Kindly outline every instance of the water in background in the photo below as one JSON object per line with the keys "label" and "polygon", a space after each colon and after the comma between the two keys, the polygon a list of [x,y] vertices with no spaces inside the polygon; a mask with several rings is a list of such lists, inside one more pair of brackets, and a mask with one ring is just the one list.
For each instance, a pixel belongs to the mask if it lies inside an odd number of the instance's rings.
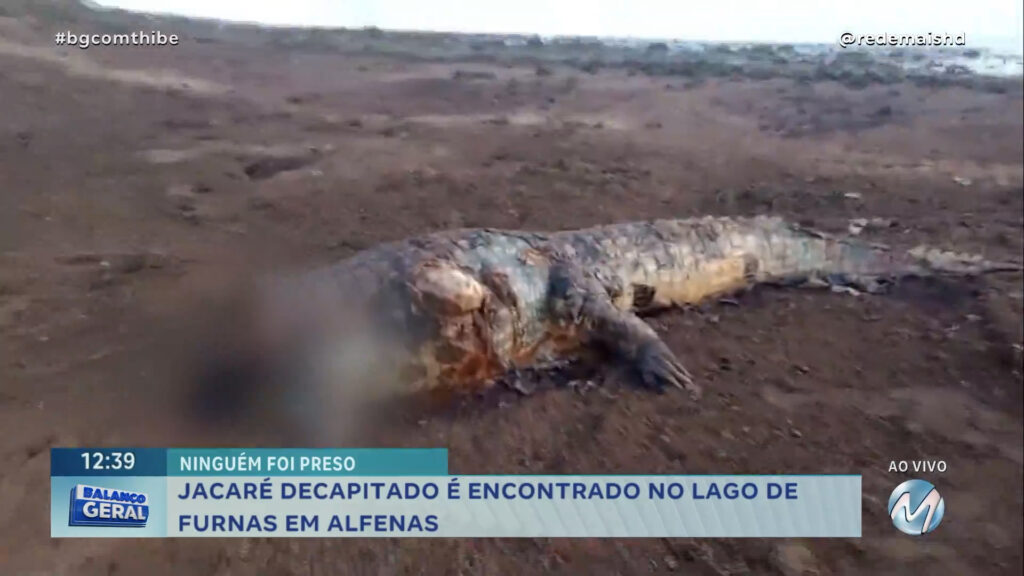
{"label": "water in background", "polygon": [[[922,74],[968,72],[988,76],[1011,77],[1024,75],[1024,42],[1018,29],[1016,39],[968,34],[968,46],[953,48],[906,48],[880,47],[863,49],[867,51],[887,53],[886,61],[896,62],[908,72]],[[342,27],[351,21],[365,27],[366,22],[395,20],[397,7],[403,1],[393,1],[389,7],[371,2],[334,3],[328,0],[308,0],[297,4],[266,2],[249,5],[230,21],[254,23],[275,28],[316,28],[303,22],[325,22],[315,17],[330,13],[330,26]],[[725,45],[742,53],[755,43],[722,42],[711,36],[701,41],[657,38],[649,36],[631,38],[621,37],[581,37],[533,35],[546,45],[593,43],[628,52],[641,52],[654,43],[665,45],[667,56],[694,56],[710,48]],[[225,14],[219,5],[216,10],[199,0],[80,0],[85,4],[96,9],[119,7],[190,17],[202,14]],[[842,53],[855,50],[841,48],[835,43],[797,43],[781,38],[773,44],[789,46],[800,56],[826,62]],[[477,33],[467,32],[473,36],[510,47],[525,46],[531,35]],[[482,16],[479,12],[468,13],[464,14],[450,14],[445,21],[471,21]],[[594,14],[577,11],[578,20],[599,21],[601,11],[599,6]],[[569,3],[552,10],[552,18],[565,20],[566,10],[573,6]],[[406,13],[400,19],[420,21]],[[406,32],[410,28],[395,27]],[[813,13],[806,16],[813,21]]]}

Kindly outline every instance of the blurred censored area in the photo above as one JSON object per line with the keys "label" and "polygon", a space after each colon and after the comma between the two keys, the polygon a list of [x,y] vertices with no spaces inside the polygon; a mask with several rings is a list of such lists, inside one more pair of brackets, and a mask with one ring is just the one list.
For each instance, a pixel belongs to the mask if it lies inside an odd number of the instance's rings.
{"label": "blurred censored area", "polygon": [[192,321],[183,327],[192,345],[182,349],[180,380],[184,384],[176,402],[183,418],[194,420],[197,426],[271,432],[282,442],[313,446],[341,445],[380,419],[376,413],[402,400],[403,385],[396,368],[402,349],[401,334],[390,333],[361,307],[344,308],[341,297],[298,289],[295,284],[281,279],[234,282],[202,305]]}

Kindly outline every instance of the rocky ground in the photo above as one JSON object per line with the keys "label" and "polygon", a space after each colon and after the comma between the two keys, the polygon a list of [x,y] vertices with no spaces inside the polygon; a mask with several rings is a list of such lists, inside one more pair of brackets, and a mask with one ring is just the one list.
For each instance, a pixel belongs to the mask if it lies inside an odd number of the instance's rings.
{"label": "rocky ground", "polygon": [[[863,237],[905,246],[920,242],[1019,261],[1022,250],[1024,122],[1020,79],[984,79],[958,69],[908,73],[888,56],[809,60],[785,47],[724,49],[703,59],[649,47],[623,55],[578,41],[571,50],[524,38],[520,44],[449,36],[397,36],[376,30],[300,33],[86,12],[72,4],[11,1],[0,8],[0,433],[0,574],[504,574],[544,572],[571,574],[1020,574],[1022,569],[1022,285],[1020,275],[956,283],[909,283],[883,298],[797,291],[757,291],[736,301],[650,319],[705,385],[706,395],[696,406],[683,395],[653,396],[633,388],[617,373],[594,367],[600,386],[584,391],[555,386],[526,397],[507,395],[436,411],[401,413],[364,445],[448,446],[454,473],[862,473],[865,480],[862,540],[329,540],[56,541],[48,538],[48,448],[52,446],[231,444],[230,434],[214,436],[142,407],[176,389],[168,326],[189,318],[210,289],[241,271],[310,267],[386,240],[459,225],[551,229],[664,216],[777,213],[832,230],[858,229]],[[905,476],[886,472],[891,460],[945,459],[949,471],[930,475],[947,500],[946,520],[924,540],[901,537],[885,515],[888,493]],[[140,27],[182,35],[179,47],[60,49],[52,44],[55,31],[129,31]],[[275,429],[261,429],[243,437],[247,444],[275,445]]]}

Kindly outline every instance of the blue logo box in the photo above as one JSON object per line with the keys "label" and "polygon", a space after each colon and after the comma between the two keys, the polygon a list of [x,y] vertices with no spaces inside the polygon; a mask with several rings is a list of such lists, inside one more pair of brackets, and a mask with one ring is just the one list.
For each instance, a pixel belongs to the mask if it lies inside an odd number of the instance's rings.
{"label": "blue logo box", "polygon": [[78,484],[71,491],[69,526],[134,527],[145,527],[149,517],[149,499],[146,493]]}

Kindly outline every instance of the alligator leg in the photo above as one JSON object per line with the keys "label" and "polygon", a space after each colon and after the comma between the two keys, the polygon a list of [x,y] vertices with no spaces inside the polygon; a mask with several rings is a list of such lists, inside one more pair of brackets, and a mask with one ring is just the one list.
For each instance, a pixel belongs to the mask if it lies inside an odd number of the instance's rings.
{"label": "alligator leg", "polygon": [[669,385],[686,390],[696,399],[700,394],[700,390],[687,370],[652,328],[634,313],[614,306],[611,294],[615,291],[595,276],[569,263],[561,262],[552,267],[549,303],[554,318],[574,329],[584,344],[601,346],[610,350],[629,363],[637,370],[645,386],[661,392]]}

